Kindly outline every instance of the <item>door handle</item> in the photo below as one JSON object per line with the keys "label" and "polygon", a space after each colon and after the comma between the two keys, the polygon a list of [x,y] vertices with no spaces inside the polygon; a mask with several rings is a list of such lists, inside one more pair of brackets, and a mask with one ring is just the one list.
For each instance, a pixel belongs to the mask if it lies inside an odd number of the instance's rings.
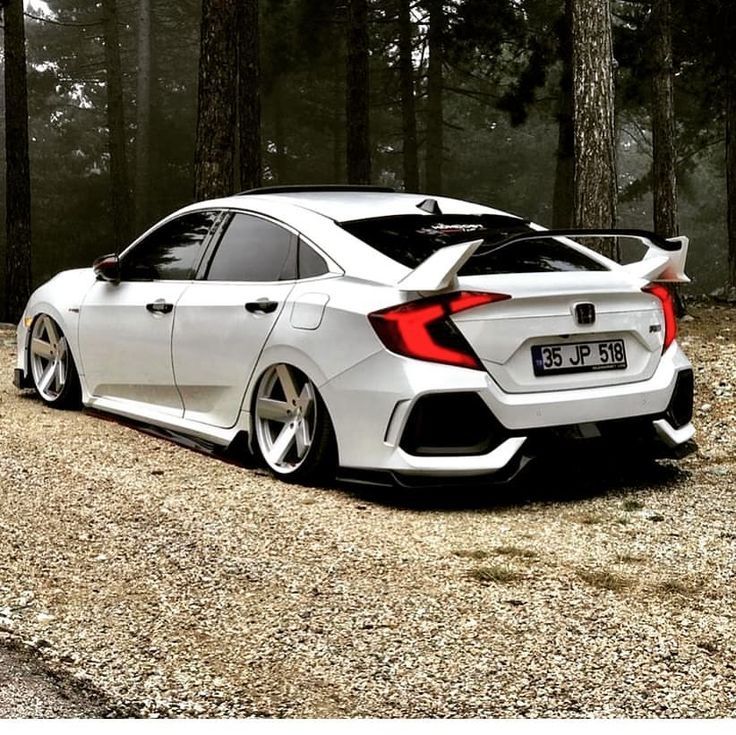
{"label": "door handle", "polygon": [[274,312],[278,306],[278,302],[272,301],[266,298],[263,298],[253,302],[248,302],[244,305],[246,310],[251,313],[261,313],[266,314]]}
{"label": "door handle", "polygon": [[154,314],[167,314],[171,312],[174,308],[173,304],[165,302],[164,300],[158,300],[151,303],[146,304],[146,309],[150,312]]}

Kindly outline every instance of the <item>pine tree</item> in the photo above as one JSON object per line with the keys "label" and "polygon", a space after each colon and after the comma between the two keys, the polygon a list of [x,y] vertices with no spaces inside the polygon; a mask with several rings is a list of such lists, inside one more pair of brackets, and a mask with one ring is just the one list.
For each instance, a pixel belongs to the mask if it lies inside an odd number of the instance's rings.
{"label": "pine tree", "polygon": [[7,241],[6,252],[4,318],[14,323],[20,318],[31,291],[31,200],[29,150],[27,80],[23,0],[1,0],[3,9],[5,70],[6,222]]}
{"label": "pine tree", "polygon": [[568,228],[573,226],[574,218],[574,134],[573,111],[572,32],[572,0],[565,0],[565,11],[560,21],[560,44],[561,70],[557,118],[558,122],[558,138],[553,198],[553,228]]}
{"label": "pine tree", "polygon": [[367,0],[348,0],[347,27],[347,36],[346,117],[347,139],[346,143],[347,159],[347,181],[351,184],[369,184],[371,180],[371,158],[369,112],[369,41]]}
{"label": "pine tree", "polygon": [[404,187],[406,191],[418,191],[419,187],[417,135],[415,104],[414,76],[411,13],[411,5],[410,0],[399,0],[399,68],[401,92],[402,127],[403,149],[403,165]]}
{"label": "pine tree", "polygon": [[151,0],[138,0],[137,29],[137,73],[135,175],[135,200],[136,226],[138,230],[142,230],[149,224],[151,208],[150,203],[150,181],[152,173],[151,158],[151,103],[152,69],[151,39],[152,29]]}
{"label": "pine tree", "polygon": [[202,9],[201,42],[199,77],[197,131],[195,149],[195,198],[199,200],[231,195],[234,189],[234,164],[237,88],[237,0],[203,0]]}
{"label": "pine tree", "polygon": [[107,119],[109,139],[111,191],[113,207],[113,223],[117,249],[120,250],[129,243],[131,236],[131,204],[126,146],[126,135],[122,81],[122,69],[118,28],[118,12],[116,0],[102,0],[105,58],[107,103]]}
{"label": "pine tree", "polygon": [[428,0],[429,16],[429,25],[428,38],[429,56],[427,86],[427,137],[426,160],[426,188],[429,193],[441,194],[443,190],[444,120],[443,91],[444,36],[445,14],[443,0]]}
{"label": "pine tree", "polygon": [[[613,57],[610,0],[573,0],[572,12],[575,168],[575,225],[584,228],[610,228],[615,225],[617,208],[617,188],[615,150]],[[608,256],[615,257],[617,249],[609,239],[597,245]]]}
{"label": "pine tree", "polygon": [[238,4],[238,43],[239,101],[240,185],[243,190],[260,186],[262,174],[261,149],[261,116],[260,71],[259,14],[259,0],[241,0]]}
{"label": "pine tree", "polygon": [[653,208],[654,230],[665,237],[673,237],[679,233],[677,196],[675,130],[673,88],[672,21],[671,0],[653,0],[651,14],[653,42],[652,46],[653,70],[651,82],[652,90],[653,193]]}

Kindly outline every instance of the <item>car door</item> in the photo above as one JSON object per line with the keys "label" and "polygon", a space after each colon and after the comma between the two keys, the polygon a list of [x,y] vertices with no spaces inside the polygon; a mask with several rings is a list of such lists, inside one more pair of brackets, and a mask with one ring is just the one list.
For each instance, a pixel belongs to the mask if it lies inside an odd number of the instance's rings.
{"label": "car door", "polygon": [[192,279],[203,253],[203,245],[218,216],[216,211],[198,211],[168,220],[130,248],[120,257],[121,278],[119,282],[98,281],[91,288],[80,309],[79,334],[81,359],[87,386],[93,397],[140,402],[169,415],[183,416],[183,403],[175,384],[171,356],[171,338],[177,303]]}
{"label": "car door", "polygon": [[230,217],[208,263],[203,266],[201,277],[188,288],[179,301],[173,334],[173,363],[177,386],[184,402],[185,418],[220,427],[232,427],[237,421],[246,387],[265,343],[282,311],[295,282],[298,239],[294,233],[272,220],[246,213],[233,213]]}

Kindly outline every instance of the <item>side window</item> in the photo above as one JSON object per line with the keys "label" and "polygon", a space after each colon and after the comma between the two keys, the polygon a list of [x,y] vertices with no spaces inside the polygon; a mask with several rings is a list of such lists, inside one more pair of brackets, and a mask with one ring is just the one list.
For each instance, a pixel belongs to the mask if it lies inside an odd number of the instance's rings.
{"label": "side window", "polygon": [[225,232],[221,238],[207,272],[206,279],[210,281],[268,281],[291,280],[296,279],[296,238],[287,230],[267,220],[244,214],[235,214]]}
{"label": "side window", "polygon": [[203,211],[191,213],[167,222],[145,238],[127,255],[122,259],[122,280],[189,280],[193,278],[193,272],[201,252],[201,246],[217,217],[217,211]]}
{"label": "side window", "polygon": [[327,264],[322,257],[318,254],[300,238],[299,240],[298,263],[298,270],[299,278],[305,279],[323,275],[329,272]]}

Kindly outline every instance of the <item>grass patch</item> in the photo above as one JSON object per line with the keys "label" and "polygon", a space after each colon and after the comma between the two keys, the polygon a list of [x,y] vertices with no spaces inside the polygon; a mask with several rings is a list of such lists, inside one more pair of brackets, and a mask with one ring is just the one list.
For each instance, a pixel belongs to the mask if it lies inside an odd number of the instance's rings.
{"label": "grass patch", "polygon": [[470,549],[452,551],[453,555],[462,558],[471,559],[480,561],[486,559],[491,555],[489,553],[483,550],[477,549],[476,550]]}
{"label": "grass patch", "polygon": [[494,552],[500,555],[518,558],[522,558],[529,559],[536,558],[540,555],[533,550],[511,545],[504,546],[499,546],[494,548]]}
{"label": "grass patch", "polygon": [[646,561],[646,557],[640,555],[632,554],[620,554],[616,556],[616,562],[620,563],[633,564],[641,563]]}
{"label": "grass patch", "polygon": [[599,514],[589,512],[585,512],[574,516],[574,520],[584,525],[596,525],[605,523],[607,519],[603,516]]}
{"label": "grass patch", "polygon": [[469,578],[475,581],[483,583],[509,583],[522,579],[523,575],[509,567],[497,565],[487,565],[473,569],[469,573]]}
{"label": "grass patch", "polygon": [[657,583],[656,590],[663,594],[669,595],[692,596],[700,593],[704,587],[704,583],[699,580],[692,580],[672,578]]}
{"label": "grass patch", "polygon": [[632,587],[632,581],[627,577],[608,570],[579,570],[578,575],[581,579],[591,585],[600,589],[611,591],[620,591]]}
{"label": "grass patch", "polygon": [[622,507],[624,511],[630,512],[642,510],[646,506],[641,501],[632,499],[628,499],[630,500],[626,500],[622,503]]}

